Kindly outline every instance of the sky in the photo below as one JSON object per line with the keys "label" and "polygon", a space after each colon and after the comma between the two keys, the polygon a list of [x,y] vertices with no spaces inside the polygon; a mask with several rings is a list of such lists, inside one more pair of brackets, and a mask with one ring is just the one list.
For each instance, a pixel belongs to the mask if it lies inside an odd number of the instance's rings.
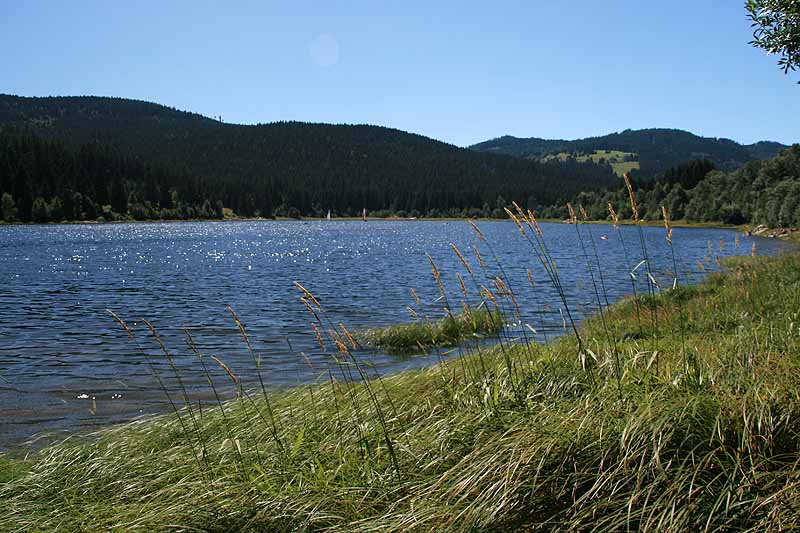
{"label": "sky", "polygon": [[747,143],[764,140],[800,143],[800,73],[784,75],[776,59],[748,44],[753,35],[741,0],[674,0],[450,1],[227,1],[72,1],[0,0],[0,92],[25,96],[100,95],[145,100],[238,123],[254,124],[284,120],[375,124],[413,132],[462,146],[504,135],[572,139],[646,127],[680,128],[708,137],[724,137]]}

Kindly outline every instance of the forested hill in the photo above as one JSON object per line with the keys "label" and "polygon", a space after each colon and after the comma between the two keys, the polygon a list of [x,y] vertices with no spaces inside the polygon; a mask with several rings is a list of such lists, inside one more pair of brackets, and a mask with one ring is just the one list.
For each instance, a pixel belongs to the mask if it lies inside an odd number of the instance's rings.
{"label": "forested hill", "polygon": [[697,159],[707,159],[713,162],[717,168],[724,170],[734,170],[753,160],[772,158],[787,146],[779,143],[764,141],[749,145],[742,145],[729,139],[701,137],[686,131],[674,129],[645,129],[641,130],[628,130],[603,136],[576,140],[549,140],[537,138],[521,138],[506,136],[476,144],[470,148],[476,151],[510,155],[540,161],[556,154],[577,156],[598,151],[615,151],[630,154],[631,161],[638,161],[640,176],[652,177],[673,166]]}
{"label": "forested hill", "polygon": [[[0,193],[17,194],[18,213],[30,213],[33,202],[40,196],[45,203],[76,192],[98,203],[107,200],[120,209],[131,203],[140,203],[149,213],[179,208],[174,202],[201,206],[207,199],[212,207],[219,202],[243,215],[320,214],[330,210],[339,215],[354,215],[364,208],[412,215],[487,214],[503,199],[518,199],[532,207],[557,203],[579,191],[609,185],[616,179],[608,166],[574,161],[569,163],[531,161],[500,154],[489,154],[460,148],[417,135],[383,127],[286,122],[252,126],[236,125],[146,102],[100,97],[64,97],[34,98],[0,95],[0,127],[6,134],[0,157]],[[58,160],[71,159],[76,173],[84,176],[66,183],[56,172],[46,179],[35,169],[58,163],[28,164],[31,157],[47,160],[47,152],[57,150]],[[79,159],[87,152],[102,152],[115,170],[107,170],[108,180],[91,174],[97,171]],[[91,189],[76,191],[77,184],[90,184]],[[135,173],[124,171],[136,163]]]}

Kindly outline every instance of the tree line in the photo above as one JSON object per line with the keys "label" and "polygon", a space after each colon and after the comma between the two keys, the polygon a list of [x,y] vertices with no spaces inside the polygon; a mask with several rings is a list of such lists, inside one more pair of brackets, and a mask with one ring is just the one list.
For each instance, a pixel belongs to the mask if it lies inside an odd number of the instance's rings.
{"label": "tree line", "polygon": [[[616,178],[610,167],[589,162],[545,163],[501,155],[480,153],[398,130],[375,126],[282,122],[250,126],[230,124],[146,102],[109,98],[87,97],[31,98],[0,95],[0,126],[5,132],[4,150],[10,162],[0,166],[4,182],[2,192],[8,193],[17,205],[19,220],[39,220],[45,212],[32,206],[38,196],[49,206],[57,196],[62,204],[76,192],[91,198],[94,208],[51,210],[50,218],[91,219],[95,216],[125,218],[206,218],[205,200],[217,214],[219,204],[243,217],[306,216],[358,216],[365,207],[371,214],[426,217],[501,216],[498,204],[515,197],[533,209],[563,201],[577,192],[611,184]],[[112,159],[108,171],[99,172],[84,159]],[[18,163],[22,159],[41,161],[34,166]],[[67,169],[59,176],[59,165]]]}
{"label": "tree line", "polygon": [[5,128],[0,131],[0,214],[5,222],[20,221],[26,222],[117,220],[131,219],[148,220],[168,219],[223,218],[223,205],[219,197],[212,194],[206,181],[196,177],[182,168],[146,163],[137,158],[123,155],[106,144],[88,143],[75,148],[60,140],[44,138],[33,133],[12,128]]}
{"label": "tree line", "polygon": [[[772,159],[753,161],[739,169],[727,172],[717,170],[713,162],[706,160],[694,160],[667,170],[653,180],[634,179],[633,184],[641,217],[647,221],[661,218],[661,205],[668,208],[671,218],[697,222],[718,222],[730,224],[764,224],[774,227],[800,227],[800,143],[784,150]],[[609,218],[608,206],[609,202],[625,217],[631,216],[627,190],[621,180],[618,185],[604,190],[582,192],[573,196],[572,201],[575,205],[582,205],[592,220],[603,220]],[[567,208],[559,204],[542,210],[543,217],[567,218]]]}

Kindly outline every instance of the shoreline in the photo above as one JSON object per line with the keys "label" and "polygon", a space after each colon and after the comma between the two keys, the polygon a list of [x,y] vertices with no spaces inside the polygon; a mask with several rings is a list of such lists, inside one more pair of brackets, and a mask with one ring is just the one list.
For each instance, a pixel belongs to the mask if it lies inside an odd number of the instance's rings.
{"label": "shoreline", "polygon": [[[205,219],[135,220],[101,221],[67,221],[39,223],[35,222],[12,222],[0,221],[0,226],[56,226],[128,224],[170,224],[208,222],[212,223],[241,222],[340,222],[362,221],[361,217],[338,217],[330,219],[311,217],[296,218],[280,217],[273,218],[253,217],[237,217],[222,219]],[[789,242],[800,242],[800,228],[783,227],[769,228],[763,225],[741,224],[740,225],[710,222],[692,222],[684,220],[674,220],[669,222],[673,228],[720,229],[733,230],[764,238],[775,238]],[[509,218],[479,218],[471,219],[447,217],[437,218],[403,218],[397,217],[375,218],[367,217],[366,222],[420,222],[424,223],[437,222],[465,222],[469,220],[482,223],[511,222]],[[614,226],[611,220],[586,220],[578,223],[591,225]],[[640,221],[638,225],[645,227],[663,227],[663,220]],[[543,218],[538,222],[556,224],[569,224],[569,222],[561,219]],[[635,226],[638,224],[632,220],[620,220],[619,226]]]}
{"label": "shoreline", "polygon": [[[605,350],[598,316],[579,327],[582,336],[598,339],[596,376],[604,381],[594,386],[576,356],[574,337],[563,337],[530,353],[522,347],[496,347],[445,360],[431,367],[388,375],[379,383],[324,382],[249,399],[231,400],[203,411],[197,437],[184,406],[182,423],[174,412],[103,429],[84,439],[69,439],[18,461],[0,453],[0,528],[79,524],[88,529],[106,529],[112,525],[157,529],[167,523],[198,529],[342,527],[352,524],[396,524],[398,532],[415,520],[431,529],[445,526],[502,531],[531,528],[547,519],[577,529],[619,516],[661,514],[661,499],[636,498],[637,479],[644,479],[667,498],[663,512],[668,518],[679,496],[690,522],[732,526],[725,514],[714,515],[715,502],[727,485],[708,480],[704,460],[685,462],[712,452],[716,470],[735,476],[738,444],[775,477],[789,476],[794,455],[781,459],[790,449],[800,453],[800,439],[790,438],[781,425],[795,419],[788,413],[800,413],[795,340],[776,336],[793,318],[799,297],[780,288],[800,282],[800,255],[729,259],[727,272],[709,275],[701,284],[667,292],[640,304],[664,310],[657,330],[636,322],[637,304],[630,298],[611,305],[605,316],[626,362],[624,377],[619,386],[613,372],[613,352]],[[741,505],[773,498],[771,490],[789,490],[779,480],[777,486],[756,486],[733,498]],[[782,435],[781,456],[741,438],[750,433],[758,442]],[[551,484],[571,486],[581,480],[576,498],[561,499],[547,489]],[[740,426],[742,409],[750,420],[775,419],[779,425]],[[767,518],[773,507],[754,503],[748,519]],[[659,359],[637,356],[651,344],[654,334],[659,341]],[[672,493],[692,480],[705,484],[703,491]],[[505,493],[524,503],[504,510]],[[447,496],[455,493],[483,495],[467,501]],[[757,365],[758,382],[749,382],[750,365]],[[490,385],[488,397],[474,387],[481,383]],[[686,361],[686,344],[699,359]],[[593,487],[600,491],[595,499],[584,496]],[[661,470],[651,468],[653,457],[659,457]],[[739,394],[740,387],[754,387],[752,394]],[[686,315],[692,328],[687,332],[681,324]],[[352,505],[347,495],[355,493],[360,504]],[[530,376],[524,382],[515,378],[520,371]],[[501,483],[503,491],[490,490],[494,483]],[[759,397],[771,398],[768,404],[757,403]],[[267,405],[277,429],[272,430]],[[519,393],[527,400],[518,406]]]}

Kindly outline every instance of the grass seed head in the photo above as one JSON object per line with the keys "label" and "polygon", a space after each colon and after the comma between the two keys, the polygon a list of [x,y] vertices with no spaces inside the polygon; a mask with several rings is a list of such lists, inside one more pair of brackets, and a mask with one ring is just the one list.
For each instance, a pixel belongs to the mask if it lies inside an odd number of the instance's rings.
{"label": "grass seed head", "polygon": [[300,296],[300,300],[307,308],[314,317],[317,322],[321,323],[320,317],[318,315],[315,309],[314,308],[304,296]]}
{"label": "grass seed head", "polygon": [[506,207],[503,208],[506,213],[511,219],[515,224],[520,232],[524,237],[525,234],[525,230],[522,224],[515,214],[510,210]]}
{"label": "grass seed head", "polygon": [[570,223],[575,224],[577,224],[577,218],[575,214],[575,212],[570,202],[567,202],[566,205],[568,209]]}
{"label": "grass seed head", "polygon": [[351,334],[343,323],[338,324],[340,330],[349,344],[353,349],[358,349],[358,344],[355,339]]}
{"label": "grass seed head", "polygon": [[484,240],[485,240],[485,236],[484,235],[472,219],[468,219],[468,221],[471,226],[476,233],[479,239]]}
{"label": "grass seed head", "polygon": [[234,385],[238,385],[239,381],[237,377],[230,368],[230,367],[214,355],[211,355],[210,358],[222,368],[230,378]]}
{"label": "grass seed head", "polygon": [[327,349],[320,331],[319,330],[317,326],[313,323],[311,323],[311,326],[314,332],[315,338],[318,344],[323,351],[323,352],[327,351]]}
{"label": "grass seed head", "polygon": [[529,210],[526,212],[528,213],[528,217],[534,227],[535,230],[539,237],[543,239],[543,234],[533,211]]}
{"label": "grass seed head", "polygon": [[445,289],[441,280],[441,276],[439,270],[436,265],[430,254],[426,254],[430,264],[433,276],[439,289],[440,293],[443,297],[446,296]]}
{"label": "grass seed head", "polygon": [[299,282],[295,281],[293,283],[298,289],[302,291],[309,300],[321,311],[321,306],[317,299],[302,285]]}
{"label": "grass seed head", "polygon": [[609,201],[608,205],[608,209],[610,213],[612,220],[614,228],[618,228],[619,226],[619,217],[612,204]]}
{"label": "grass seed head", "polygon": [[417,306],[421,307],[421,302],[417,294],[413,288],[409,288],[410,293],[412,297],[417,305]]}
{"label": "grass seed head", "polygon": [[628,192],[632,210],[634,216],[634,220],[638,223],[640,221],[639,214],[638,205],[636,200],[635,195],[630,178],[630,173],[626,172],[623,177]]}
{"label": "grass seed head", "polygon": [[472,270],[464,257],[460,251],[455,244],[451,242],[450,247],[461,262],[464,267],[469,274],[472,274]]}
{"label": "grass seed head", "polygon": [[461,291],[465,298],[467,295],[467,290],[463,280],[463,278],[460,273],[456,273],[460,288]]}
{"label": "grass seed head", "polygon": [[472,247],[473,252],[475,255],[481,267],[484,269],[486,268],[486,264],[480,253],[478,249],[474,244]]}
{"label": "grass seed head", "polygon": [[673,234],[669,216],[668,211],[666,207],[662,205],[662,213],[664,221],[665,228],[667,232],[666,240],[669,245],[672,245],[672,236]]}

